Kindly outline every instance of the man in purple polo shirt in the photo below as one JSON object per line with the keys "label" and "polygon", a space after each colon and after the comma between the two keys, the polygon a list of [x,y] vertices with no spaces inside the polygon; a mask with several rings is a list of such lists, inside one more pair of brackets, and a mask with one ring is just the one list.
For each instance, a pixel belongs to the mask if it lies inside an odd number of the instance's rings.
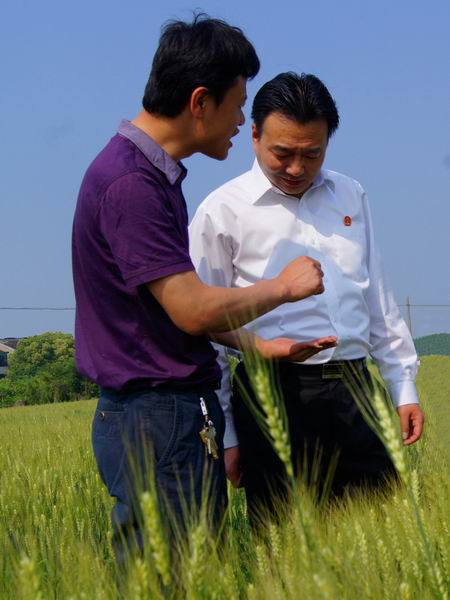
{"label": "man in purple polo shirt", "polygon": [[[246,81],[257,74],[260,64],[254,49],[241,31],[221,21],[197,16],[192,23],[172,22],[163,31],[143,100],[144,109],[132,122],[122,121],[116,134],[88,168],[80,190],[73,227],[73,265],[76,300],[76,357],[79,371],[100,386],[101,393],[93,424],[93,445],[99,471],[111,495],[117,499],[113,512],[113,545],[120,561],[131,544],[140,544],[138,485],[146,486],[146,460],[151,452],[160,500],[179,521],[183,522],[183,505],[190,511],[201,505],[206,466],[214,522],[218,523],[226,503],[226,483],[223,459],[224,417],[214,391],[219,386],[220,372],[209,337],[228,345],[236,345],[238,336],[229,331],[231,322],[237,327],[285,302],[292,302],[323,291],[320,263],[306,257],[296,259],[276,277],[243,289],[229,289],[205,286],[196,275],[188,250],[187,213],[181,187],[186,171],[180,160],[198,151],[219,161],[226,158],[233,137],[245,120],[241,109],[246,99]],[[335,342],[332,337],[305,344],[295,344],[288,340],[265,341],[248,335],[245,342],[267,356],[302,360]],[[198,435],[205,423],[205,410],[216,428],[217,461]]]}

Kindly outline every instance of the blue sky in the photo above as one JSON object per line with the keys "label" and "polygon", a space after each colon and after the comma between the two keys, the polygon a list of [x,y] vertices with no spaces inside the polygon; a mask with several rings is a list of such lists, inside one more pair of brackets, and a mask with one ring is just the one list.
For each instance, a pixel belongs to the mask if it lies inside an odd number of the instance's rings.
{"label": "blue sky", "polygon": [[[413,304],[450,304],[450,3],[445,0],[433,2],[389,1],[365,2],[321,0],[307,3],[288,1],[250,3],[205,1],[199,5],[170,1],[160,2],[95,0],[70,3],[47,0],[39,2],[3,0],[0,34],[0,119],[2,136],[0,150],[0,306],[72,307],[74,303],[70,262],[70,231],[78,189],[86,167],[115,131],[121,117],[131,118],[137,113],[162,23],[171,17],[187,18],[196,7],[241,27],[256,46],[262,65],[261,73],[248,87],[249,101],[245,110],[248,120],[225,163],[198,156],[186,160],[190,172],[184,188],[190,213],[212,189],[248,168],[252,161],[249,114],[255,90],[280,71],[314,72],[327,84],[339,107],[342,126],[331,141],[325,166],[358,178],[369,194],[377,236],[387,271],[399,304],[409,295]],[[0,336],[26,336],[49,330],[73,331],[73,312],[0,312]],[[450,331],[450,307],[413,309],[413,335]]]}

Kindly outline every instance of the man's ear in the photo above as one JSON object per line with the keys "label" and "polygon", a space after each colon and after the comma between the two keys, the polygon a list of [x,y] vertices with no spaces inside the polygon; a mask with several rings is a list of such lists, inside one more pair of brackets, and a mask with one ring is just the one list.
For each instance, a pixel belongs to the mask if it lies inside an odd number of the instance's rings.
{"label": "man's ear", "polygon": [[207,103],[209,99],[208,89],[202,86],[194,89],[191,95],[190,99],[189,108],[191,113],[194,118],[203,118],[205,108]]}
{"label": "man's ear", "polygon": [[253,144],[259,142],[260,138],[260,134],[259,134],[256,126],[255,123],[252,123],[252,131],[251,135]]}

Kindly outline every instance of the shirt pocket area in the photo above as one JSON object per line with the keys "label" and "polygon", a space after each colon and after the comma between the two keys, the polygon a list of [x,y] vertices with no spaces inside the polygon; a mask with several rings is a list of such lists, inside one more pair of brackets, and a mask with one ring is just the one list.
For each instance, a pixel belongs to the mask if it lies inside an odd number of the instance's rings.
{"label": "shirt pocket area", "polygon": [[358,229],[350,230],[343,235],[336,236],[335,243],[335,254],[337,266],[342,273],[351,279],[357,281],[363,281],[368,277],[367,262],[367,244],[364,229]]}

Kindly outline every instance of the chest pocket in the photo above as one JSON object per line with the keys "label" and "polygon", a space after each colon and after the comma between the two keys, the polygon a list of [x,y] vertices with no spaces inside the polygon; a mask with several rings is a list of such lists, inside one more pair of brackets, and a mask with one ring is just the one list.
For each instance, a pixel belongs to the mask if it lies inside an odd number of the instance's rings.
{"label": "chest pocket", "polygon": [[334,240],[334,254],[336,265],[342,272],[347,277],[356,281],[363,281],[368,277],[367,262],[367,245],[365,231],[364,227],[346,227],[344,231],[340,231],[333,236]]}

